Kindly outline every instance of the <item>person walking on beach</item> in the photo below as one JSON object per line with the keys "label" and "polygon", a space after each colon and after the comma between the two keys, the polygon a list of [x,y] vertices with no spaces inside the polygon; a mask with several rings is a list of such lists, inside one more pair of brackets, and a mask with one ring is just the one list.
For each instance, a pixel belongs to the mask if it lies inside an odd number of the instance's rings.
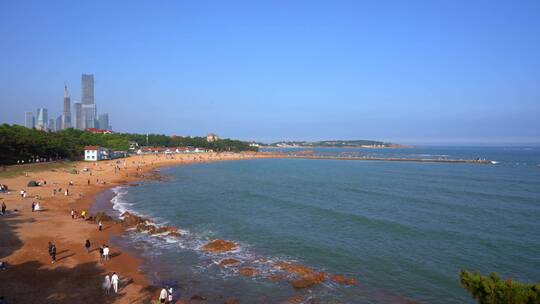
{"label": "person walking on beach", "polygon": [[69,189],[66,188],[65,192],[65,196],[68,196],[69,194]]}
{"label": "person walking on beach", "polygon": [[51,258],[52,258],[52,251],[53,245],[51,241],[49,241],[48,244],[48,253]]}
{"label": "person walking on beach", "polygon": [[102,262],[104,257],[104,246],[101,246],[99,249],[100,258],[100,262]]}
{"label": "person walking on beach", "polygon": [[109,259],[109,247],[106,245],[104,245],[103,252],[103,256],[105,261],[108,261]]}
{"label": "person walking on beach", "polygon": [[159,301],[158,303],[161,304],[165,304],[168,296],[168,294],[167,290],[164,286],[160,292]]}
{"label": "person walking on beach", "polygon": [[2,211],[2,215],[5,215],[7,206],[6,205],[4,201],[2,201],[1,209]]}
{"label": "person walking on beach", "polygon": [[52,263],[54,264],[56,261],[56,252],[57,254],[56,246],[53,244],[51,244],[49,248],[50,248],[50,252],[51,262]]}
{"label": "person walking on beach", "polygon": [[102,283],[102,287],[105,291],[107,295],[108,294],[110,293],[111,284],[111,280],[109,274],[107,274],[104,279],[104,282]]}
{"label": "person walking on beach", "polygon": [[33,212],[35,211],[35,207],[36,203],[34,202],[32,202],[31,209],[32,213]]}
{"label": "person walking on beach", "polygon": [[169,287],[167,291],[168,293],[168,297],[167,299],[169,304],[172,304],[173,302],[173,291],[172,287]]}
{"label": "person walking on beach", "polygon": [[102,231],[102,221],[100,220],[98,224],[98,231]]}
{"label": "person walking on beach", "polygon": [[87,253],[91,252],[90,251],[91,245],[89,240],[87,239],[85,243],[85,248]]}
{"label": "person walking on beach", "polygon": [[114,271],[113,274],[111,278],[111,283],[115,293],[117,294],[118,292],[119,277],[118,276]]}
{"label": "person walking on beach", "polygon": [[75,217],[75,211],[72,207],[70,214],[71,212],[71,218],[74,219]]}

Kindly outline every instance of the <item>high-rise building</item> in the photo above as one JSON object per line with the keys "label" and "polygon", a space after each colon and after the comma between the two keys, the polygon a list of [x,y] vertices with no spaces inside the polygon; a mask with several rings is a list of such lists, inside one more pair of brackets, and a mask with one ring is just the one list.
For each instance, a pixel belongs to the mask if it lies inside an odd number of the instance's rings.
{"label": "high-rise building", "polygon": [[64,115],[62,114],[63,115],[59,115],[56,120],[56,131],[58,131],[62,130],[62,128],[64,121]]}
{"label": "high-rise building", "polygon": [[26,112],[25,115],[25,127],[31,129],[35,127],[35,120],[34,116],[32,112]]}
{"label": "high-rise building", "polygon": [[68,85],[65,85],[64,94],[64,106],[63,113],[61,119],[61,126],[57,125],[58,130],[59,129],[65,129],[70,128],[72,127],[71,118],[71,105],[69,92],[67,86]]}
{"label": "high-rise building", "polygon": [[109,117],[107,113],[103,113],[105,114],[101,114],[100,113],[98,122],[99,129],[108,130],[110,130],[109,121]]}
{"label": "high-rise building", "polygon": [[36,129],[43,130],[47,130],[48,117],[47,110],[46,108],[38,108],[37,110],[36,121],[35,125]]}
{"label": "high-rise building", "polygon": [[57,127],[56,128],[56,123],[54,118],[50,118],[52,119],[49,119],[47,130],[52,132],[56,131]]}
{"label": "high-rise building", "polygon": [[82,113],[83,129],[91,128],[95,128],[96,126],[96,105],[94,104],[84,104],[83,102],[82,107]]}
{"label": "high-rise building", "polygon": [[81,83],[81,92],[82,104],[94,104],[94,75],[92,74],[82,74]]}
{"label": "high-rise building", "polygon": [[82,115],[82,105],[80,102],[76,102],[74,103],[75,121],[75,128],[80,130],[84,130],[83,124],[84,126]]}

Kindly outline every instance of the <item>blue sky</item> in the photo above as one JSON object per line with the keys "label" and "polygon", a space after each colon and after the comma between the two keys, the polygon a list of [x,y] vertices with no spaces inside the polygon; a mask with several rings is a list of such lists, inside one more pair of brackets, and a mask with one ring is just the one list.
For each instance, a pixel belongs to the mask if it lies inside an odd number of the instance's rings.
{"label": "blue sky", "polygon": [[80,100],[80,74],[95,74],[95,98],[99,112],[108,112],[114,130],[131,132],[200,135],[213,132],[225,137],[258,140],[378,139],[413,144],[540,144],[540,1],[290,1],[0,1],[0,122],[23,124],[25,111],[33,111],[40,106],[47,107],[54,117],[61,113],[64,80],[69,84],[73,100]]}

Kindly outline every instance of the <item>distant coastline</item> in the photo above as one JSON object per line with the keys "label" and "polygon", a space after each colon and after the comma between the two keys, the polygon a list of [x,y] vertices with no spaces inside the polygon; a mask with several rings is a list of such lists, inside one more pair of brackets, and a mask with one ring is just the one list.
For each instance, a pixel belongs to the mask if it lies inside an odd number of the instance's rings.
{"label": "distant coastline", "polygon": [[393,149],[400,148],[412,148],[412,146],[408,146],[400,144],[380,141],[370,140],[326,140],[324,141],[316,141],[312,142],[304,141],[282,141],[269,144],[260,144],[259,146],[262,148],[349,148],[372,149],[378,149],[389,148]]}

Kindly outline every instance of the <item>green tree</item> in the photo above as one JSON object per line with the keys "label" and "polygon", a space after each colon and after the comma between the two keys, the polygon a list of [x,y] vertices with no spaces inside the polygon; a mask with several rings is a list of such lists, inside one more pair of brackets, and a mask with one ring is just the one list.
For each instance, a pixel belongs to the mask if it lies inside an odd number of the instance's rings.
{"label": "green tree", "polygon": [[489,277],[484,277],[480,274],[476,272],[473,273],[465,270],[460,271],[460,282],[463,288],[467,290],[479,304],[540,304],[540,282],[536,284],[527,284],[516,282],[510,279],[504,281],[495,273],[491,273]]}

